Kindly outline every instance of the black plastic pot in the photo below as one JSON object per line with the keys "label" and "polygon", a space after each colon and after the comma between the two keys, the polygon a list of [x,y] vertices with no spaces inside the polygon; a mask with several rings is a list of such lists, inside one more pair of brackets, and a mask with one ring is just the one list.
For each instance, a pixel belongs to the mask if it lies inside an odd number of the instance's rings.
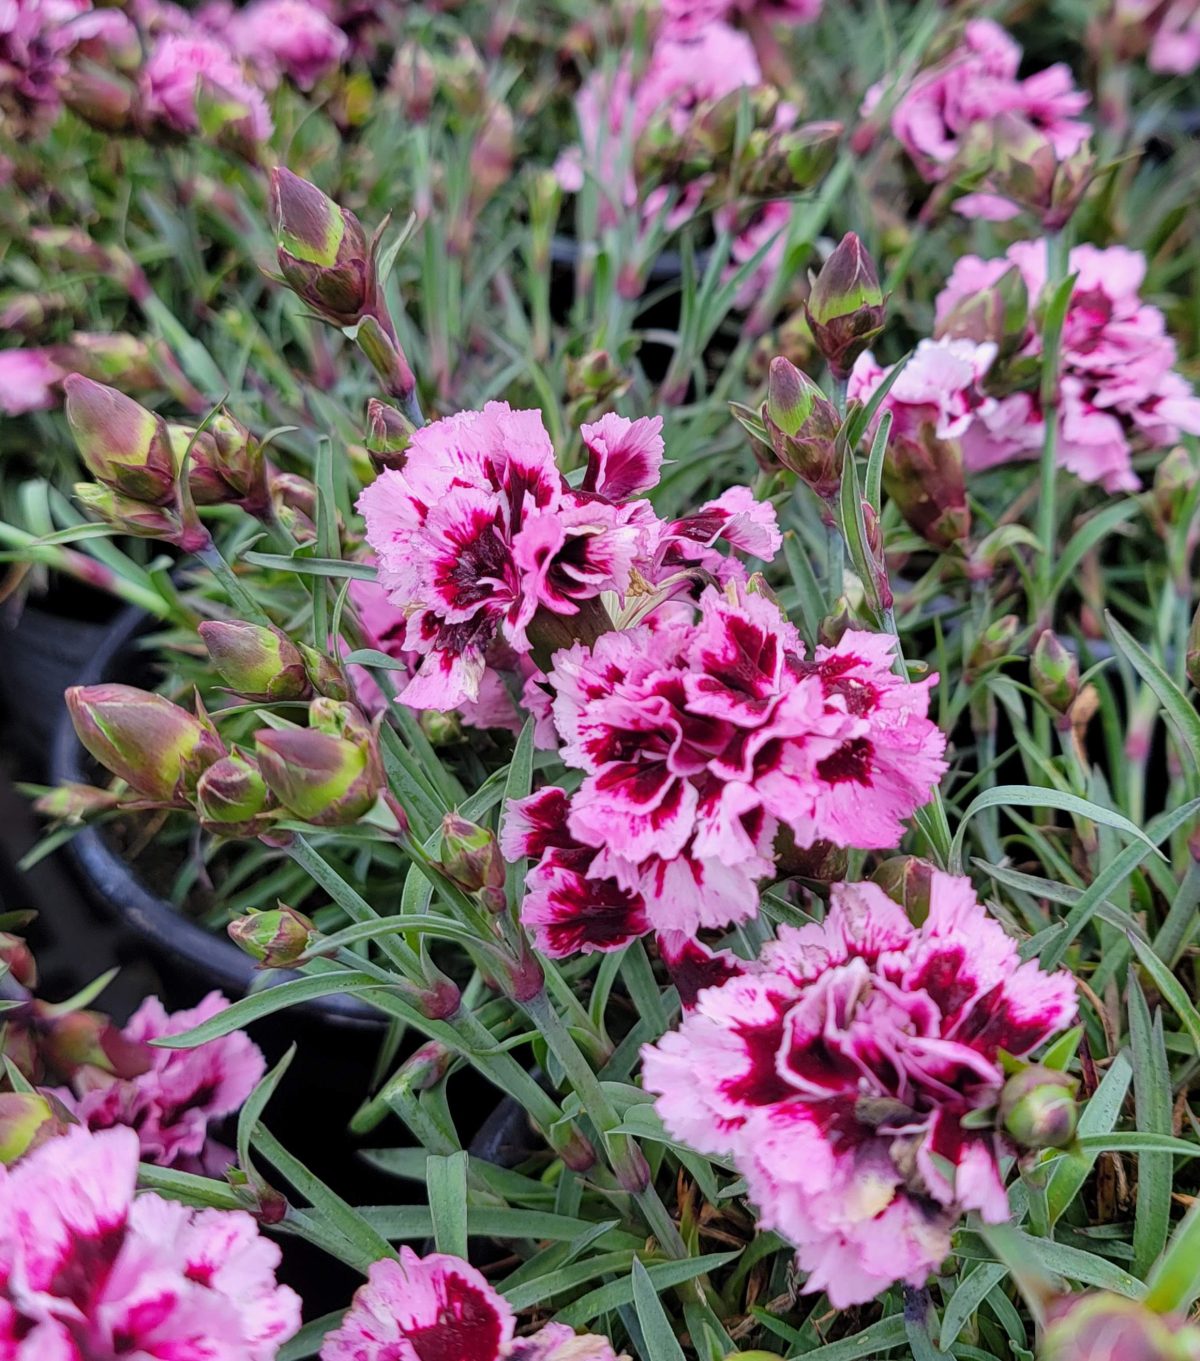
{"label": "black plastic pot", "polygon": [[[99,827],[80,830],[68,844],[68,854],[91,902],[153,956],[164,976],[164,992],[183,995],[216,988],[231,996],[243,996],[262,981],[253,960],[224,935],[219,935],[183,915],[174,905],[146,887]],[[100,644],[68,684],[91,685],[109,682],[145,684],[152,668],[145,653],[136,648],[137,639],[150,630],[154,621],[140,609],[124,610],[103,633]],[[95,783],[96,774],[90,757],[77,738],[64,704],[56,697],[57,713],[50,754],[50,782]],[[379,1013],[356,997],[334,995],[302,1004],[293,1011],[328,1025],[378,1034],[384,1023]],[[274,981],[282,981],[297,975],[281,972]]]}

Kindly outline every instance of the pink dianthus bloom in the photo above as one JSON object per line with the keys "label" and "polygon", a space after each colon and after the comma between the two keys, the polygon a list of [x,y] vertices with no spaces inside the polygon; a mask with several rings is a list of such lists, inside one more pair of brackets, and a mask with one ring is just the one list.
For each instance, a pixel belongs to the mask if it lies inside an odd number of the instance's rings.
{"label": "pink dianthus bloom", "polygon": [[65,57],[70,48],[69,27],[73,18],[91,9],[91,0],[4,0],[0,5],[0,111],[12,125],[14,133],[36,134],[55,118],[60,108],[58,84],[67,69]]}
{"label": "pink dianthus bloom", "polygon": [[144,66],[140,77],[146,113],[177,133],[190,134],[200,131],[198,101],[205,99],[234,107],[234,121],[245,129],[246,135],[254,144],[269,141],[274,126],[261,90],[249,80],[238,58],[221,40],[197,30],[187,33],[168,33],[159,39]]}
{"label": "pink dianthus bloom", "polygon": [[96,1068],[84,1067],[75,1076],[72,1090],[57,1093],[75,1116],[92,1131],[127,1125],[138,1133],[142,1160],[166,1167],[217,1168],[227,1150],[207,1146],[209,1124],[238,1111],[264,1074],[265,1064],[261,1051],[242,1030],[186,1050],[171,1050],[150,1046],[150,1041],[184,1033],[227,1008],[230,1003],[213,991],[194,1009],[168,1014],[156,997],[147,997],[121,1033],[124,1040],[144,1047],[152,1066],[134,1078],[117,1078]]}
{"label": "pink dianthus bloom", "polygon": [[510,806],[500,846],[509,859],[533,858],[522,916],[545,954],[615,949],[649,930],[692,937],[699,931],[745,920],[757,912],[757,882],[774,872],[774,842],[782,825],[800,848],[825,839],[844,847],[883,848],[898,845],[905,819],[924,803],[944,770],[944,736],[926,716],[930,680],[913,685],[891,672],[892,638],[853,630],[807,662],[797,634],[771,601],[731,583],[726,593],[706,589],[695,621],[672,614],[666,621],[604,635],[591,647],[580,644],[556,654],[549,678],[564,762],[586,772],[574,796],[552,787]]}
{"label": "pink dianthus bloom", "polygon": [[1157,22],[1149,53],[1148,64],[1151,70],[1162,74],[1189,75],[1200,66],[1200,0],[1171,0]]}
{"label": "pink dianthus bloom", "polygon": [[[1077,277],[1064,322],[1061,344],[1062,385],[1058,453],[1060,464],[1085,481],[1101,483],[1107,491],[1136,490],[1140,484],[1130,462],[1135,447],[1168,448],[1184,433],[1200,434],[1200,402],[1185,379],[1175,370],[1176,348],[1167,331],[1162,312],[1139,297],[1146,266],[1142,254],[1117,245],[1105,249],[1084,245],[1072,249],[1067,269]],[[1036,454],[1042,445],[1044,424],[1036,393],[1018,392],[980,403],[961,439],[967,469],[981,469]],[[972,255],[959,260],[935,303],[938,324],[945,323],[958,304],[990,287],[1014,265],[1024,280],[1032,311],[1046,284],[1046,242],[1016,242],[1002,258],[986,261]],[[1033,358],[1042,354],[1041,334],[1031,324],[1018,352]]]}
{"label": "pink dianthus bloom", "polygon": [[823,0],[663,0],[662,10],[668,31],[674,34],[693,34],[714,23],[731,23],[739,19],[774,24],[800,25],[813,22],[820,16]]}
{"label": "pink dianthus bloom", "polygon": [[[925,181],[933,183],[945,178],[973,128],[1003,113],[1016,114],[1046,136],[1060,160],[1072,156],[1089,136],[1090,127],[1076,118],[1088,104],[1088,94],[1075,89],[1069,68],[1060,62],[1025,79],[1018,78],[1022,49],[998,24],[988,19],[975,19],[966,24],[962,44],[942,62],[918,75],[896,104],[891,116],[891,129]],[[862,108],[869,116],[885,93],[882,83],[869,91]]]}
{"label": "pink dianthus bloom", "polygon": [[435,1253],[422,1258],[406,1246],[400,1248],[399,1260],[385,1259],[373,1264],[340,1326],[327,1335],[321,1350],[321,1361],[478,1361],[618,1361],[606,1339],[591,1335],[578,1336],[563,1324],[550,1324],[531,1336],[514,1340],[515,1317],[511,1307],[477,1270],[456,1256]]}
{"label": "pink dianthus bloom", "polygon": [[349,48],[348,38],[318,7],[306,0],[257,0],[233,14],[224,35],[236,52],[250,62],[264,85],[273,87],[281,72],[304,90],[309,90],[323,77],[339,65]]}
{"label": "pink dianthus bloom", "polygon": [[929,917],[918,927],[872,883],[835,884],[825,922],[797,929],[785,926],[751,972],[704,991],[677,1031],[643,1050],[643,1079],[670,1134],[705,1153],[732,1157],[759,1209],[759,1224],[794,1243],[808,1292],[826,1291],[835,1309],[867,1302],[896,1281],[920,1286],[949,1253],[951,1232],[967,1210],[994,1224],[1009,1218],[1009,1205],[998,1160],[1010,1149],[994,1128],[979,1128],[967,1118],[996,1104],[1005,1079],[1000,1052],[1023,1058],[1070,1024],[1076,1012],[1074,981],[1067,972],[1042,973],[1035,962],[1020,963],[1016,945],[978,902],[969,881],[937,872],[933,877]]}
{"label": "pink dianthus bloom", "polygon": [[94,1134],[78,1127],[38,1148],[9,1170],[0,1167],[0,1355],[7,1361],[111,1361],[124,1357],[166,1358],[177,1361],[270,1361],[300,1326],[300,1301],[293,1291],[276,1283],[279,1247],[261,1236],[253,1217],[241,1211],[197,1210],[149,1193],[135,1197],[139,1142],[132,1130],[118,1129]]}
{"label": "pink dianthus bloom", "polygon": [[32,348],[0,351],[0,412],[11,417],[31,412],[50,409],[58,405],[61,395],[59,386],[65,374],[48,350]]}

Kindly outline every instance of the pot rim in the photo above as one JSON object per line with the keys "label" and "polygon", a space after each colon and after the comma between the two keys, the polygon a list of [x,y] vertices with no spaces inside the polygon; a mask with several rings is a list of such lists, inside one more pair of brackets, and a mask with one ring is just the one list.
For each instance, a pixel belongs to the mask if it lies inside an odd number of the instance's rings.
{"label": "pot rim", "polygon": [[[94,827],[83,827],[66,844],[66,850],[91,889],[115,918],[160,952],[212,978],[220,990],[240,996],[264,990],[264,973],[235,943],[183,915],[175,906],[146,887],[131,867]],[[106,630],[100,644],[73,682],[80,685],[98,684],[109,678],[116,660],[129,651],[134,640],[154,624],[153,615],[133,605],[121,611]],[[64,781],[89,783],[84,764],[85,751],[76,734],[65,704],[60,700],[50,751],[49,778],[54,786]],[[336,1025],[375,1030],[386,1024],[383,1015],[355,996],[334,994],[295,1005],[298,1012]],[[293,970],[275,970],[266,988],[303,976]]]}

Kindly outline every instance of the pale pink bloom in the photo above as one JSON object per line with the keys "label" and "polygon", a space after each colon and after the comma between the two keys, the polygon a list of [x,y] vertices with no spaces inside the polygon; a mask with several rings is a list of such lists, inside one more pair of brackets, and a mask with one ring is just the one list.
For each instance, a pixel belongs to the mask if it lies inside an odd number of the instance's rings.
{"label": "pale pink bloom", "polygon": [[986,1222],[1003,1222],[1010,1213],[999,1160],[1011,1151],[993,1129],[972,1127],[968,1117],[995,1104],[1005,1079],[999,1052],[1025,1057],[1071,1023],[1076,1011],[1074,983],[1069,973],[1043,974],[1035,962],[1020,963],[1016,945],[978,902],[968,880],[937,873],[933,876],[929,917],[918,927],[875,884],[835,884],[825,921],[799,929],[785,926],[750,971],[702,991],[679,1029],[643,1051],[643,1079],[669,1132],[704,1153],[732,1157],[759,1209],[759,1226],[776,1231],[795,1245],[807,1292],[826,1291],[835,1309],[865,1303],[899,1280],[920,1287],[950,1251],[950,1235],[965,1211],[977,1211]]}
{"label": "pale pink bloom", "polygon": [[[1175,367],[1177,353],[1160,310],[1140,298],[1146,264],[1142,254],[1124,247],[1082,245],[1071,250],[1067,269],[1077,277],[1064,322],[1061,343],[1062,383],[1058,451],[1060,463],[1083,480],[1102,484],[1108,491],[1136,490],[1140,484],[1130,462],[1137,447],[1170,448],[1183,433],[1200,434],[1200,402]],[[981,384],[985,399],[976,403],[961,442],[967,468],[976,470],[1037,454],[1042,445],[1044,424],[1036,394],[1020,392],[995,399],[986,396],[986,375]],[[1013,265],[1021,272],[1033,312],[1046,285],[1046,244],[1041,240],[1016,242],[1002,258],[987,261],[971,256],[961,258],[934,304],[939,325],[945,322],[957,305],[994,284]],[[1019,349],[1021,357],[1038,357],[1042,352],[1041,334],[1031,323]]]}
{"label": "pale pink bloom", "polygon": [[240,61],[222,41],[196,30],[185,34],[169,33],[158,40],[142,70],[140,79],[146,112],[177,133],[192,134],[200,130],[198,103],[205,100],[234,106],[234,119],[255,144],[269,141],[274,128],[262,91],[248,79]]}
{"label": "pale pink bloom", "polygon": [[[1018,76],[1022,49],[998,24],[988,19],[975,19],[966,24],[961,45],[946,59],[918,75],[898,101],[891,115],[891,129],[927,183],[943,180],[972,130],[1003,112],[1017,114],[1047,137],[1060,159],[1070,157],[1086,140],[1091,129],[1076,117],[1088,104],[1087,94],[1075,88],[1068,67],[1059,63],[1022,80]],[[868,92],[862,111],[868,116],[878,104],[886,88],[881,83]],[[987,211],[988,203],[973,205]]]}
{"label": "pale pink bloom", "polygon": [[623,595],[644,530],[635,522],[636,510],[595,493],[571,491],[555,464],[553,448],[538,411],[513,411],[505,403],[489,403],[482,412],[465,412],[422,428],[415,434],[404,470],[386,470],[362,493],[359,504],[379,566],[379,582],[408,619],[403,646],[424,656],[422,666],[403,692],[404,702],[416,708],[448,709],[478,698],[489,649],[500,638],[521,654],[532,650],[527,630],[540,610],[567,618],[604,591]]}
{"label": "pale pink bloom", "polygon": [[1159,22],[1152,41],[1148,62],[1150,69],[1163,74],[1189,75],[1200,66],[1200,0],[1172,0]]}
{"label": "pale pink bloom", "polygon": [[[980,387],[997,354],[997,347],[993,343],[975,344],[964,339],[927,340],[921,340],[886,396],[882,408],[893,415],[893,435],[917,437],[927,425],[940,440],[956,439],[968,430],[979,407],[988,400]],[[879,367],[870,351],[865,353],[856,362],[847,385],[848,397],[866,404],[892,369]]]}
{"label": "pale pink bloom", "polygon": [[78,1119],[93,1131],[126,1125],[137,1132],[143,1160],[167,1167],[209,1166],[219,1159],[205,1158],[209,1125],[237,1111],[263,1076],[266,1067],[260,1050],[242,1030],[183,1051],[152,1047],[150,1041],[184,1033],[227,1008],[228,1000],[213,991],[194,1009],[168,1014],[157,997],[147,997],[122,1032],[124,1040],[145,1046],[151,1067],[138,1077],[120,1079],[93,1067],[79,1069],[71,1090],[58,1093]]}
{"label": "pale pink bloom", "polygon": [[624,1353],[616,1354],[608,1338],[595,1334],[577,1334],[567,1324],[549,1323],[532,1335],[515,1339],[505,1353],[506,1361],[629,1361]]}
{"label": "pale pink bloom", "polygon": [[139,1142],[132,1130],[116,1129],[94,1134],[78,1127],[27,1155],[9,1172],[0,1167],[0,1355],[7,1361],[91,1361],[121,1357],[200,1361],[273,1361],[280,1346],[300,1328],[300,1301],[292,1291],[275,1283],[280,1249],[261,1235],[251,1215],[238,1211],[196,1210],[150,1193],[134,1198]]}
{"label": "pale pink bloom", "polygon": [[49,350],[32,348],[0,351],[0,412],[11,417],[30,412],[50,409],[58,405],[61,397],[59,385],[66,374],[54,360]]}
{"label": "pale pink bloom", "polygon": [[744,21],[756,20],[772,24],[800,25],[813,22],[820,16],[823,0],[663,0],[662,11],[670,33],[693,34],[714,23],[730,23],[740,19]]}
{"label": "pale pink bloom", "polygon": [[405,1245],[399,1249],[399,1260],[386,1259],[373,1263],[340,1326],[327,1335],[320,1352],[321,1361],[428,1361],[432,1358],[452,1358],[456,1361],[499,1361],[513,1339],[515,1317],[510,1306],[476,1269],[457,1257],[435,1253],[422,1258]]}
{"label": "pale pink bloom", "polygon": [[249,6],[235,12],[225,32],[226,39],[238,54],[250,62],[265,85],[274,86],[281,71],[303,90],[309,90],[323,77],[336,68],[345,57],[349,44],[347,37],[318,7],[306,0],[255,0]]}
{"label": "pale pink bloom", "polygon": [[709,587],[695,609],[677,608],[654,624],[602,635],[591,648],[580,644],[557,652],[549,678],[563,761],[586,774],[574,796],[552,788],[510,807],[500,846],[509,859],[531,858],[523,917],[546,954],[612,949],[651,929],[668,938],[667,954],[678,953],[670,933],[686,936],[745,920],[757,911],[757,882],[774,871],[774,842],[782,825],[801,848],[823,839],[845,846],[882,848],[898,845],[905,819],[923,804],[944,770],[944,737],[927,716],[929,682],[912,684],[891,673],[892,638],[855,631],[806,662],[799,638],[771,601],[731,583],[725,594]]}

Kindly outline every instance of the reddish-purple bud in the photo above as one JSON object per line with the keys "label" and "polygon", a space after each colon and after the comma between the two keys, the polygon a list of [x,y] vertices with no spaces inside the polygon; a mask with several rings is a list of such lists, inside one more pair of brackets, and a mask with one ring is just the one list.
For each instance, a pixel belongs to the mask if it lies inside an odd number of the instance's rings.
{"label": "reddish-purple bud", "polygon": [[84,462],[93,475],[117,494],[136,502],[165,507],[175,498],[176,466],[164,421],[118,391],[74,373],[64,380],[66,417]]}
{"label": "reddish-purple bud", "polygon": [[109,1018],[97,1012],[79,1011],[61,1013],[39,1003],[39,1011],[34,1028],[38,1036],[41,1057],[49,1070],[69,1079],[82,1067],[97,1068],[116,1077],[131,1078],[147,1072],[153,1065],[153,1050],[147,1044],[127,1038]]}
{"label": "reddish-purple bud", "polygon": [[65,782],[54,789],[36,799],[33,805],[36,812],[57,822],[69,825],[79,825],[91,818],[113,810],[120,805],[120,798],[111,791],[73,782]]}
{"label": "reddish-purple bud", "polygon": [[273,224],[277,238],[277,258],[282,275],[296,294],[317,313],[338,326],[353,326],[374,301],[374,275],[369,245],[361,224],[352,212],[346,211],[314,185],[279,166],[271,174],[271,204]]}
{"label": "reddish-purple bud", "polygon": [[37,966],[32,952],[23,938],[8,932],[0,932],[0,972],[5,973],[23,988],[32,989],[37,986]]}
{"label": "reddish-purple bud", "polygon": [[827,500],[836,496],[840,486],[843,454],[837,438],[842,425],[837,410],[811,379],[784,357],[778,356],[771,361],[768,377],[767,399],[762,409],[762,416],[778,460],[798,476],[818,495]]}
{"label": "reddish-purple bud", "polygon": [[226,753],[212,726],[162,696],[117,683],[67,689],[66,702],[76,732],[82,744],[103,767],[149,799],[183,806],[203,771]]}
{"label": "reddish-purple bud", "polygon": [[354,705],[319,698],[310,704],[310,728],[262,729],[255,735],[256,751],[264,779],[282,806],[297,819],[323,826],[342,825],[355,822],[373,807],[385,783],[376,734]]}
{"label": "reddish-purple bud", "polygon": [[872,881],[884,890],[887,895],[903,908],[914,925],[921,926],[929,916],[933,878],[936,872],[932,864],[915,856],[894,856],[882,862],[872,876]]}
{"label": "reddish-purple bud", "polygon": [[402,470],[407,461],[407,451],[416,426],[393,405],[372,397],[367,403],[367,429],[364,443],[373,464],[377,470],[391,469]]}
{"label": "reddish-purple bud", "polygon": [[469,894],[478,894],[488,910],[503,911],[506,905],[505,886],[505,866],[494,832],[450,812],[443,818],[441,868],[448,878]]}
{"label": "reddish-purple bud", "polygon": [[304,699],[311,693],[304,660],[299,650],[282,631],[273,627],[243,621],[224,620],[201,622],[199,631],[214,667],[234,691],[248,699],[264,702]]}
{"label": "reddish-purple bud", "polygon": [[926,541],[937,548],[948,549],[962,545],[969,535],[971,520],[966,490],[962,451],[957,441],[940,439],[927,422],[916,433],[895,436],[889,441],[883,468],[884,487],[890,499],[895,502],[906,522]]}
{"label": "reddish-purple bud", "polygon": [[827,259],[813,281],[805,311],[815,340],[836,378],[846,380],[855,361],[882,331],[886,314],[885,302],[874,262],[856,234],[848,233]]}
{"label": "reddish-purple bud", "polygon": [[85,122],[104,132],[121,133],[130,131],[134,126],[138,104],[136,87],[122,75],[90,61],[75,61],[58,82],[58,90],[64,103]]}

